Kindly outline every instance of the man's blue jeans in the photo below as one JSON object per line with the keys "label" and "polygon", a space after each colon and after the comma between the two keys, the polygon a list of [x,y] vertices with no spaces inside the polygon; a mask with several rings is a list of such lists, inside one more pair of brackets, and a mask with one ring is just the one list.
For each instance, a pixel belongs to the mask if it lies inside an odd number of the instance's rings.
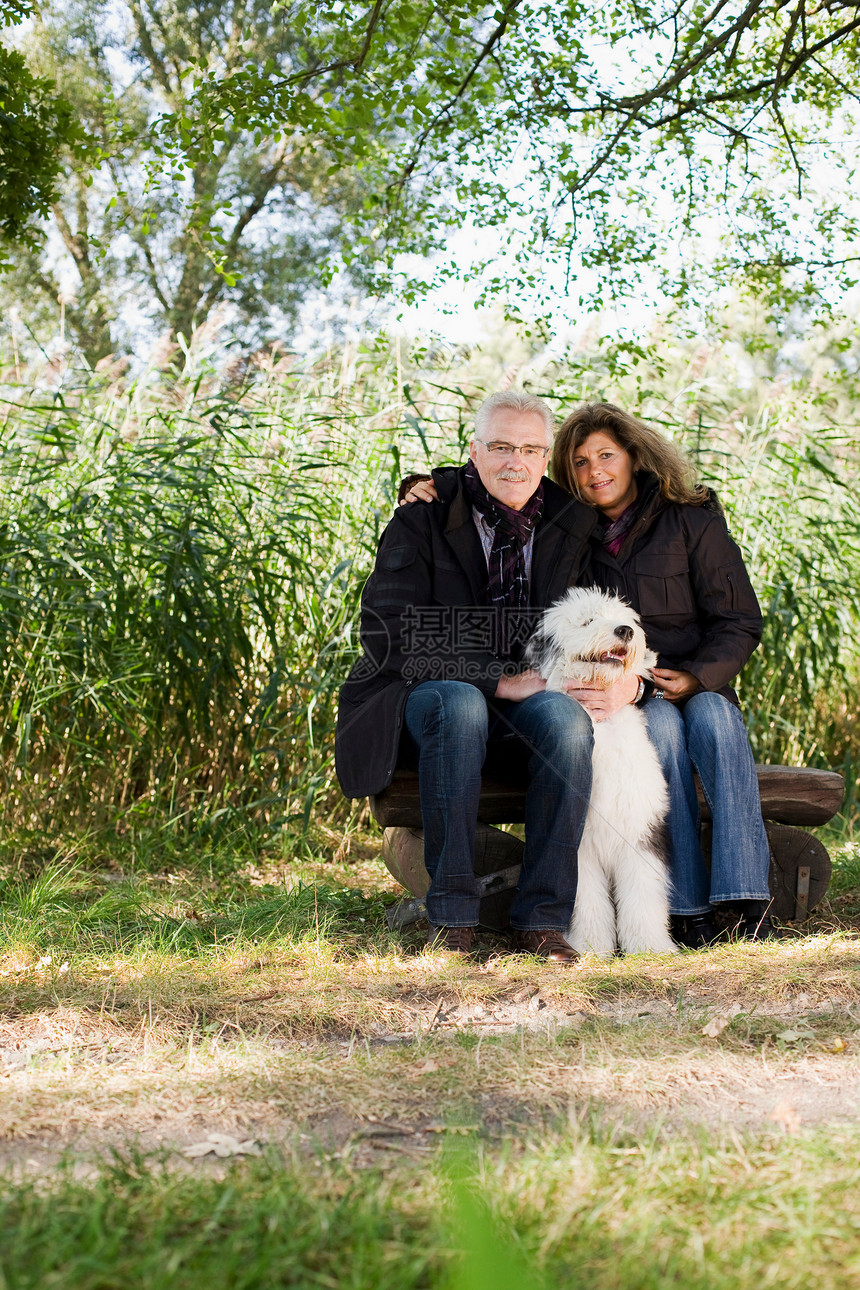
{"label": "man's blue jeans", "polygon": [[567,932],[576,895],[576,857],[591,792],[593,730],[590,718],[580,706],[564,694],[543,691],[520,702],[488,701],[476,687],[460,681],[428,681],[416,686],[406,703],[405,724],[418,765],[426,865],[432,881],[427,900],[429,922],[437,926],[476,926],[480,899],[474,871],[474,850],[482,768],[489,751],[495,766],[526,764],[529,782],[526,802],[525,849],[519,885],[510,911],[511,925],[518,930],[554,929]]}
{"label": "man's blue jeans", "polygon": [[[694,695],[681,708],[663,699],[651,699],[644,707],[650,737],[658,753],[670,792],[669,836],[672,885],[672,913],[684,917],[708,912],[712,904],[743,899],[768,899],[769,846],[763,823],[754,763],[740,709],[719,694],[706,692]],[[696,767],[713,822],[710,878],[699,842],[699,809],[692,767]]]}

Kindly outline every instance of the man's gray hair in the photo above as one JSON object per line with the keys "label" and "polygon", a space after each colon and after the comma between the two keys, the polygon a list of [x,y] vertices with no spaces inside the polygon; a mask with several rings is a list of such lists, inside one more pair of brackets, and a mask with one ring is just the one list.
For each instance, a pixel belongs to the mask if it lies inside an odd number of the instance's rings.
{"label": "man's gray hair", "polygon": [[511,410],[525,414],[538,416],[544,421],[548,444],[552,444],[555,431],[555,418],[551,409],[542,399],[527,393],[511,391],[502,391],[489,396],[480,406],[475,415],[475,437],[481,439],[494,413],[499,409]]}

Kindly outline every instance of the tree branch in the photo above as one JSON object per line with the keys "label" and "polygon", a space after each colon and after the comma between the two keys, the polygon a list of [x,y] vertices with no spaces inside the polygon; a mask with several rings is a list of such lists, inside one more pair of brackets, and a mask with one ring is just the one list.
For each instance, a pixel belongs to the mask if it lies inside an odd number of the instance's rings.
{"label": "tree branch", "polygon": [[73,232],[64,212],[58,202],[51,206],[52,214],[64,244],[72,257],[78,270],[82,283],[92,276],[92,265],[89,255],[88,242],[86,234]]}
{"label": "tree branch", "polygon": [[370,15],[363,45],[361,52],[357,59],[352,65],[356,74],[360,71],[366,60],[370,50],[373,35],[383,13],[384,0],[377,0]]}
{"label": "tree branch", "polygon": [[169,301],[159,285],[158,272],[149,245],[149,240],[147,234],[134,239],[142,251],[150,273],[150,282],[151,288],[156,298],[166,313],[170,308]]}
{"label": "tree branch", "polygon": [[810,61],[814,62],[824,74],[829,76],[842,91],[847,96],[854,99],[855,101],[860,102],[860,94],[853,90],[839,77],[828,67],[817,58],[813,57]]}
{"label": "tree branch", "polygon": [[778,103],[774,97],[772,108],[790,152],[797,176],[797,197],[802,198],[802,181],[805,173],[796,152],[793,141],[786,125]]}
{"label": "tree branch", "polygon": [[[748,28],[752,19],[758,10],[763,7],[765,0],[751,0],[746,9],[720,33],[705,43],[694,57],[688,59],[667,79],[659,83],[643,95],[629,96],[609,101],[616,110],[641,109],[657,98],[665,98],[725,44],[736,33],[741,33]],[[727,0],[722,0],[701,27],[704,32]]]}
{"label": "tree branch", "polygon": [[[673,103],[671,112],[644,121],[649,128],[659,128],[675,122],[682,117],[702,108],[757,99],[771,94],[774,82],[772,76],[761,79],[755,83],[712,92]],[[551,104],[547,110],[561,117],[633,111],[640,115],[642,109],[661,96],[652,89],[639,95],[614,99],[603,95],[599,102],[573,107],[567,105]],[[811,46],[806,46],[795,55],[782,73],[781,84],[786,85],[808,61],[818,61],[815,56],[824,49],[860,28],[860,16]],[[673,77],[671,82],[663,82],[677,87],[677,78]]]}
{"label": "tree branch", "polygon": [[[782,44],[774,76],[772,95],[774,106],[782,83],[782,70],[785,64],[785,60],[792,44],[799,21],[805,10],[804,0],[800,0],[800,2],[792,12],[788,30]],[[803,40],[804,47],[806,42],[804,33]]]}
{"label": "tree branch", "polygon": [[[263,208],[269,195],[281,177],[286,159],[287,143],[282,142],[271,166],[260,175],[254,186],[253,197],[236,221],[224,247],[223,258],[227,262],[235,256],[245,230],[255,217]],[[223,277],[219,274],[203,298],[202,307],[208,312],[214,304],[224,285]]]}
{"label": "tree branch", "polygon": [[278,90],[291,85],[300,85],[331,73],[351,69],[356,73],[360,72],[370,51],[373,36],[386,8],[385,0],[376,0],[368,18],[368,24],[361,50],[358,54],[352,57],[340,59],[325,65],[319,64],[276,81],[271,82],[272,90]]}
{"label": "tree branch", "polygon": [[395,184],[388,186],[395,191],[395,206],[406,183],[414,172],[424,146],[430,136],[439,124],[448,119],[453,109],[463,96],[466,90],[481,66],[490,55],[502,38],[510,23],[511,19],[524,0],[508,0],[499,23],[479,51],[470,68],[455,92],[439,110],[418,137],[411,160],[401,172]]}
{"label": "tree branch", "polygon": [[145,21],[142,6],[135,0],[127,0],[134,22],[141,48],[157,82],[173,105],[175,97],[174,88],[165,64],[156,51],[149,29]]}

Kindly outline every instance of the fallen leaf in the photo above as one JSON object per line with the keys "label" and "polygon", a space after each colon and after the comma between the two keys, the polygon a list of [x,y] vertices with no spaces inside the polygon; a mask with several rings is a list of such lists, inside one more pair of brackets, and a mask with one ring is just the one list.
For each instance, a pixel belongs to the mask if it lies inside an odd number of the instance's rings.
{"label": "fallen leaf", "polygon": [[724,1013],[720,1013],[709,1021],[702,1029],[702,1034],[711,1037],[717,1037],[722,1033],[735,1017],[742,1013],[743,1010],[739,1004],[735,1003]]}
{"label": "fallen leaf", "polygon": [[581,1010],[567,1015],[566,1020],[566,1024],[571,1028],[579,1028],[591,1019],[589,1014]]}
{"label": "fallen leaf", "polygon": [[36,967],[41,969],[50,965],[52,961],[52,957],[49,953],[38,960]]}
{"label": "fallen leaf", "polygon": [[223,1158],[239,1155],[261,1155],[259,1145],[252,1139],[241,1141],[227,1134],[213,1132],[208,1135],[206,1140],[190,1145],[182,1150],[182,1154],[188,1158],[197,1158],[212,1154],[218,1157]]}
{"label": "fallen leaf", "polygon": [[59,967],[58,972],[59,975],[64,975],[68,973],[70,969],[69,961],[66,961]]}
{"label": "fallen leaf", "polygon": [[767,1118],[776,1123],[783,1131],[789,1134],[794,1134],[799,1131],[800,1123],[800,1117],[794,1104],[790,1099],[786,1098],[780,1100],[774,1107]]}
{"label": "fallen leaf", "polygon": [[807,1029],[799,1030],[794,1030],[788,1029],[777,1034],[776,1038],[784,1042],[789,1043],[795,1042],[802,1039],[812,1039],[815,1037],[813,1032]]}
{"label": "fallen leaf", "polygon": [[819,1046],[824,1051],[832,1053],[838,1053],[846,1051],[847,1045],[841,1037],[837,1036],[828,1042],[822,1042]]}

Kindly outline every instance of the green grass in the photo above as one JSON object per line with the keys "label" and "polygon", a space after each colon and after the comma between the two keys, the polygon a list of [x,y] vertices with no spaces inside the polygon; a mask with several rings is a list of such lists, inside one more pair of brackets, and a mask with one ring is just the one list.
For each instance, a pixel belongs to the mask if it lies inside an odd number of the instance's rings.
{"label": "green grass", "polygon": [[150,1290],[195,1290],[206,1285],[252,1290],[280,1287],[439,1288],[454,1290],[535,1290],[553,1286],[660,1290],[669,1284],[704,1290],[774,1287],[825,1290],[856,1286],[860,1263],[857,1227],[860,1220],[860,1136],[855,1129],[839,1130],[825,1138],[725,1135],[685,1142],[658,1132],[641,1136],[576,1123],[528,1142],[492,1150],[483,1142],[458,1139],[459,1147],[422,1163],[356,1171],[315,1158],[277,1157],[233,1165],[220,1174],[205,1165],[192,1172],[147,1158],[120,1159],[83,1181],[66,1169],[50,1180],[3,1183],[0,1192],[0,1271],[8,1290],[146,1288]]}
{"label": "green grass", "polygon": [[0,1201],[0,1272],[9,1290],[52,1286],[97,1288],[145,1287],[149,1290],[197,1290],[205,1286],[266,1290],[283,1286],[344,1286],[359,1290],[427,1286],[430,1251],[398,1206],[390,1205],[385,1186],[367,1187],[362,1180],[314,1178],[310,1173],[273,1162],[231,1170],[225,1180],[176,1174],[144,1160],[117,1163],[83,1186],[68,1175],[49,1188],[27,1184],[7,1190]]}
{"label": "green grass", "polygon": [[[383,923],[389,880],[371,865],[283,866],[280,885],[260,872],[104,874],[73,857],[36,872],[8,867],[0,899],[0,1288],[94,1290],[302,1287],[456,1290],[547,1290],[551,1287],[720,1290],[847,1290],[860,1276],[860,1127],[843,1119],[858,1078],[860,959],[856,921],[824,913],[801,935],[772,946],[725,945],[693,954],[587,962],[573,973],[543,967],[524,955],[464,964],[423,953],[418,933],[391,934]],[[216,1129],[262,1142],[262,1158],[186,1160],[180,1149]],[[446,1019],[449,1008],[503,1009],[519,1000],[517,1019],[500,1035]],[[856,851],[838,856],[833,902],[855,898]],[[523,1003],[537,991],[559,1022],[528,1029],[540,1016]],[[716,1037],[702,1027],[733,1004],[742,1009]],[[773,1117],[787,1091],[798,1106]]]}
{"label": "green grass", "polygon": [[[0,1007],[37,1010],[51,1002],[103,1012],[107,998],[132,1010],[127,1020],[157,1010],[168,1033],[182,1034],[185,1020],[170,1029],[169,1019],[177,1009],[219,1016],[240,1001],[276,992],[293,1025],[315,1031],[327,1024],[365,1031],[375,1017],[393,1023],[403,1010],[402,991],[423,989],[425,980],[445,983],[465,1002],[488,1002],[534,979],[566,1007],[600,1013],[630,998],[661,998],[683,1011],[685,990],[728,1004],[741,996],[755,1004],[762,995],[774,1001],[805,985],[825,994],[831,983],[840,988],[851,978],[853,929],[860,921],[857,888],[860,877],[856,849],[846,847],[836,860],[829,902],[806,928],[817,940],[794,936],[750,954],[744,944],[717,946],[709,955],[685,954],[670,959],[635,956],[603,962],[595,960],[575,972],[559,974],[521,956],[505,955],[505,942],[489,936],[484,943],[485,966],[434,959],[423,954],[423,927],[390,933],[383,918],[393,885],[379,863],[365,865],[363,888],[350,865],[275,865],[267,879],[252,869],[210,877],[188,872],[123,874],[94,872],[75,859],[53,863],[32,874],[10,869],[0,883]],[[503,956],[490,963],[493,950]]]}
{"label": "green grass", "polygon": [[111,953],[206,955],[206,951],[244,946],[264,950],[267,946],[311,936],[324,940],[355,931],[369,918],[378,921],[383,913],[380,898],[366,899],[354,890],[300,882],[250,893],[231,881],[226,893],[216,887],[207,891],[192,883],[155,884],[132,878],[103,884],[76,865],[50,865],[32,880],[17,878],[0,882],[0,945],[81,957]]}

